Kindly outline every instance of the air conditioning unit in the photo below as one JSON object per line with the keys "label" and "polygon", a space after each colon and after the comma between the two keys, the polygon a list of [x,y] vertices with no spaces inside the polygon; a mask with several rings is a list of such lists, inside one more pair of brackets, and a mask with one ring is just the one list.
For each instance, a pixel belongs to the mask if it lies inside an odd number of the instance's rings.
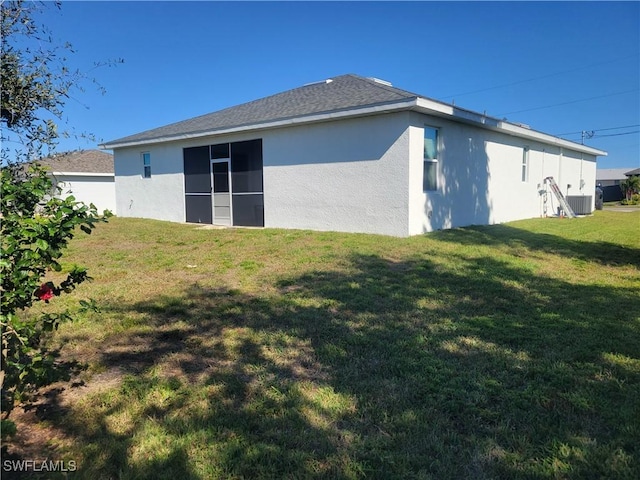
{"label": "air conditioning unit", "polygon": [[569,205],[576,215],[590,215],[592,212],[593,196],[589,195],[582,195],[580,196],[566,196],[566,200]]}

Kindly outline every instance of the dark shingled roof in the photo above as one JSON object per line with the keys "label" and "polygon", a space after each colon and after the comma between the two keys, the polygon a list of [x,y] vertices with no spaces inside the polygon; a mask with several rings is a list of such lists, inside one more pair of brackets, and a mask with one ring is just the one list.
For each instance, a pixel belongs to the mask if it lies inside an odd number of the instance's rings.
{"label": "dark shingled roof", "polygon": [[104,173],[114,173],[114,166],[113,155],[97,150],[83,150],[57,154],[36,161],[41,165],[49,167],[51,171],[56,172]]}
{"label": "dark shingled roof", "polygon": [[168,137],[201,133],[304,116],[390,103],[417,98],[422,96],[366,78],[351,74],[334,77],[330,82],[324,81],[311,84],[250,102],[133,135],[109,142],[104,145],[134,142],[139,142]]}
{"label": "dark shingled roof", "polygon": [[626,176],[635,176],[640,175],[640,168],[638,168],[633,170],[632,170],[625,173]]}

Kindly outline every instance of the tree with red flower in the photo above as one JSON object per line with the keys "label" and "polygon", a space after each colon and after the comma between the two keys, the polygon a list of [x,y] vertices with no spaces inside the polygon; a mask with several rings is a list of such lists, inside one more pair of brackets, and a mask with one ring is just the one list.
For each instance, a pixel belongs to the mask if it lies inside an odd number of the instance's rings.
{"label": "tree with red flower", "polygon": [[48,282],[44,283],[36,290],[35,295],[38,299],[47,302],[54,296],[54,291],[52,282]]}
{"label": "tree with red flower", "polygon": [[[61,323],[73,319],[70,311],[56,312],[43,308],[29,309],[39,300],[47,303],[55,296],[71,293],[79,284],[90,279],[85,268],[75,265],[67,271],[64,280],[60,259],[78,230],[88,234],[101,222],[106,221],[110,212],[100,214],[93,204],[86,205],[71,196],[64,196],[48,171],[36,161],[53,153],[59,137],[58,125],[64,123],[63,106],[75,88],[82,91],[82,82],[90,79],[80,72],[71,72],[59,54],[72,49],[57,44],[48,28],[36,21],[45,5],[22,0],[0,2],[2,49],[1,61],[2,83],[0,129],[3,142],[0,153],[0,293],[0,435],[2,441],[15,430],[15,424],[8,418],[15,405],[33,403],[44,387],[60,380],[68,380],[75,371],[75,363],[62,360],[48,339]],[[96,309],[94,301],[81,300],[78,313]],[[53,281],[43,281],[52,271],[59,272]]]}

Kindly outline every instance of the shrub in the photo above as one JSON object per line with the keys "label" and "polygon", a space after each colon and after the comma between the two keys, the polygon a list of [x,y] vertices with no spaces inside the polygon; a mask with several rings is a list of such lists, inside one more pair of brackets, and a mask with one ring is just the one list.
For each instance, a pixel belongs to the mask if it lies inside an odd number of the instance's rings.
{"label": "shrub", "polygon": [[620,183],[620,187],[625,197],[626,203],[622,203],[628,205],[637,203],[633,203],[633,197],[638,194],[640,194],[640,176],[635,175],[629,177],[625,180]]}
{"label": "shrub", "polygon": [[621,201],[622,206],[623,205],[640,205],[640,194],[635,194],[631,195],[631,198],[626,198]]}
{"label": "shrub", "polygon": [[[61,362],[56,351],[49,350],[46,344],[47,334],[58,328],[59,324],[72,318],[70,312],[47,312],[36,315],[27,314],[28,309],[38,302],[49,303],[62,294],[70,293],[80,284],[89,279],[86,269],[74,265],[61,282],[43,281],[49,271],[61,272],[62,268],[59,260],[70,239],[80,230],[89,235],[98,222],[106,221],[110,212],[99,215],[95,207],[76,202],[73,196],[62,199],[55,196],[60,191],[39,165],[12,164],[1,168],[1,244],[0,271],[2,286],[0,321],[2,328],[2,345],[0,382],[2,387],[1,401],[3,437],[15,430],[8,418],[16,403],[32,401],[37,390],[58,380],[69,379],[75,364],[71,362]],[[93,302],[81,301],[80,309],[95,308]]]}

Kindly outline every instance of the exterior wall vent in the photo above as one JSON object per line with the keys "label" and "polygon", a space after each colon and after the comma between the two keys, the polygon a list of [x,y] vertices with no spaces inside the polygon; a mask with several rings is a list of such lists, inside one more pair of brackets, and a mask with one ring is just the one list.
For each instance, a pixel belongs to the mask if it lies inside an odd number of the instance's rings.
{"label": "exterior wall vent", "polygon": [[367,77],[371,80],[377,83],[382,84],[388,86],[392,86],[392,83],[388,81],[380,79],[373,77]]}

